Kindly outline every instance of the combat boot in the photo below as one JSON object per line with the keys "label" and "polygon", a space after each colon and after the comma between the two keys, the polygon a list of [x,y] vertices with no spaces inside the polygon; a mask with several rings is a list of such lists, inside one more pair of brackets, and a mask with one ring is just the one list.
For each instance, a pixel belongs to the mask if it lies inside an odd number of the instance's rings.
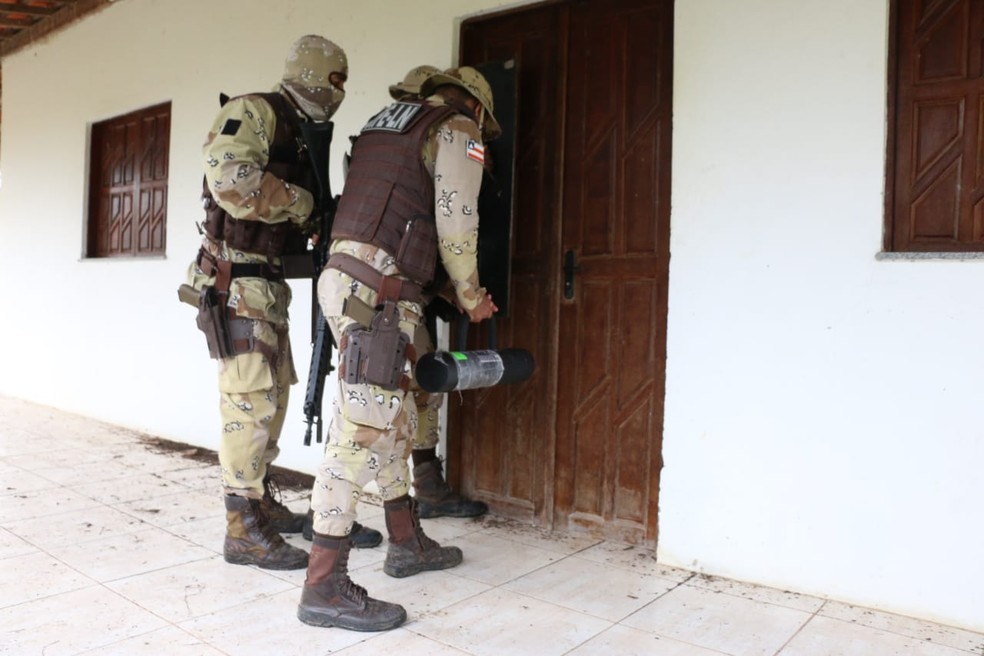
{"label": "combat boot", "polygon": [[421,518],[432,518],[444,516],[455,517],[478,517],[488,512],[488,506],[483,502],[465,498],[451,490],[443,475],[441,460],[432,460],[413,466],[413,485],[415,492],[415,497],[419,505],[419,513]]}
{"label": "combat boot", "polygon": [[264,514],[268,519],[268,523],[277,533],[297,533],[302,531],[305,520],[305,515],[300,513],[294,513],[280,501],[280,491],[279,486],[273,476],[267,475],[263,480],[264,492],[261,502],[261,507]]}
{"label": "combat boot", "polygon": [[462,551],[457,547],[442,547],[437,542],[425,535],[421,527],[415,500],[407,494],[396,499],[384,502],[386,524],[389,534],[389,544],[383,570],[386,574],[398,578],[406,577],[427,570],[441,570],[456,566],[462,562]]}
{"label": "combat boot", "polygon": [[[376,530],[358,523],[354,522],[348,537],[352,542],[354,547],[359,549],[377,547],[382,541],[382,534]],[[314,533],[313,524],[313,510],[309,509],[303,527],[302,534],[305,539],[309,541],[313,540]]]}
{"label": "combat boot", "polygon": [[259,500],[233,495],[226,495],[225,500],[227,515],[227,532],[224,544],[224,559],[231,564],[254,565],[263,569],[284,570],[292,570],[307,567],[308,555],[304,550],[289,545],[267,522]]}
{"label": "combat boot", "polygon": [[358,631],[383,631],[398,627],[408,618],[402,606],[370,598],[365,589],[351,581],[348,572],[348,559],[352,543],[346,538],[337,538],[315,533],[306,577],[297,614],[299,620],[307,624],[320,627],[336,627]]}

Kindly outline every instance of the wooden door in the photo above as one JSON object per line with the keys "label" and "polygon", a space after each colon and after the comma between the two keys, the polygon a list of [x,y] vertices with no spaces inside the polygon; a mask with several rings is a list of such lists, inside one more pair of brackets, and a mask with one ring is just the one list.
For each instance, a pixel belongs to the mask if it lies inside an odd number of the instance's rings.
{"label": "wooden door", "polygon": [[[518,87],[511,313],[499,326],[498,344],[528,348],[537,360],[537,371],[527,383],[480,391],[451,396],[452,470],[457,463],[464,491],[490,502],[496,512],[566,530],[655,545],[663,410],[668,261],[672,27],[671,0],[584,0],[550,4],[464,24],[462,32],[462,63],[516,59]],[[470,344],[482,344],[481,333]]]}

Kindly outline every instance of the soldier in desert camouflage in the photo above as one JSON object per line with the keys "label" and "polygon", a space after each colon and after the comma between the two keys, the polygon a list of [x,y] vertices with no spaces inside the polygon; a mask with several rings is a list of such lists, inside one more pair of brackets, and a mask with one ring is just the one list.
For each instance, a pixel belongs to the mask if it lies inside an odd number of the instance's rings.
{"label": "soldier in desert camouflage", "polygon": [[203,199],[206,213],[203,242],[199,254],[189,268],[188,283],[206,299],[212,299],[211,315],[203,312],[200,300],[199,326],[207,333],[212,357],[217,359],[222,428],[219,451],[227,518],[224,558],[229,562],[273,569],[299,569],[307,566],[307,553],[286,543],[279,533],[300,532],[305,516],[291,512],[277,498],[268,470],[279,453],[278,442],[285,417],[290,386],[297,382],[290,347],[287,316],[292,292],[283,277],[282,256],[306,252],[317,183],[301,138],[301,121],[327,122],[342,103],[348,70],[346,55],[340,47],[321,36],[306,35],[291,45],[282,79],[271,92],[242,95],[225,102],[214,121],[202,150],[204,170]]}
{"label": "soldier in desert camouflage", "polygon": [[421,346],[423,303],[435,290],[449,285],[458,308],[474,322],[490,318],[498,309],[480,282],[477,268],[478,204],[484,161],[484,139],[496,138],[501,130],[493,114],[493,98],[487,81],[475,69],[463,67],[429,75],[420,87],[423,100],[399,100],[370,118],[354,144],[351,164],[333,226],[330,259],[317,284],[319,301],[339,347],[338,389],[335,396],[324,459],[319,468],[312,493],[314,540],[297,616],[305,623],[366,631],[390,630],[407,620],[402,606],[373,599],[348,577],[349,533],[356,518],[357,501],[363,486],[374,480],[382,496],[389,541],[383,572],[396,578],[456,566],[463,560],[460,548],[440,546],[422,531],[416,500],[408,494],[412,479],[407,461],[418,425],[417,408],[410,390],[412,365]]}
{"label": "soldier in desert camouflage", "polygon": [[[446,517],[478,517],[488,512],[488,506],[483,502],[467,498],[452,490],[445,479],[441,461],[436,454],[439,441],[439,414],[445,395],[428,393],[415,388],[414,393],[418,416],[418,425],[414,438],[411,456],[414,494],[421,518]],[[437,67],[422,65],[409,70],[402,81],[389,87],[390,96],[395,100],[419,100],[422,84],[431,76],[441,72]],[[448,297],[453,297],[453,289],[447,288],[439,290],[428,290],[441,297],[437,302],[446,309]],[[428,342],[420,356],[433,351],[435,337],[424,332]],[[431,304],[433,299],[425,299],[425,303]],[[441,279],[448,279],[445,274]],[[437,305],[432,305],[430,311]]]}

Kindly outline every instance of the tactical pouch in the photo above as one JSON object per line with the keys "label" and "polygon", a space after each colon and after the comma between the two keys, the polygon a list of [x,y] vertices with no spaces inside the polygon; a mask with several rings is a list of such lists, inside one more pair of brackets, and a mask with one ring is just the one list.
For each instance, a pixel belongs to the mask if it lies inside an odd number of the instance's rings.
{"label": "tactical pouch", "polygon": [[207,342],[210,357],[214,359],[221,359],[234,356],[234,350],[228,327],[227,309],[224,302],[224,294],[220,295],[214,287],[204,287],[200,292],[198,304],[198,314],[196,320],[198,327],[205,335]]}
{"label": "tactical pouch", "polygon": [[437,256],[437,241],[436,224],[434,218],[426,215],[419,215],[409,220],[395,257],[395,263],[403,274],[424,286],[433,279]]}
{"label": "tactical pouch", "polygon": [[395,302],[386,301],[372,319],[371,327],[367,329],[362,325],[354,324],[346,330],[347,341],[344,351],[344,371],[345,381],[350,384],[373,384],[391,391],[401,387],[406,359],[406,349],[410,339],[399,329],[399,312]]}

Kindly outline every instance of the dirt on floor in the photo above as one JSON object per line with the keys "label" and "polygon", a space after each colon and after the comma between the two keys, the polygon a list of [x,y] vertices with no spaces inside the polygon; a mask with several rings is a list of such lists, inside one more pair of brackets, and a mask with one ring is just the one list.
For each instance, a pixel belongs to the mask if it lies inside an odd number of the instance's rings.
{"label": "dirt on floor", "polygon": [[[218,456],[216,451],[152,436],[144,435],[139,438],[153,453],[176,455],[197,462],[210,465],[218,465]],[[310,475],[273,465],[270,469],[270,474],[276,477],[277,485],[283,490],[292,490],[297,491],[310,490],[314,482],[314,477]]]}

